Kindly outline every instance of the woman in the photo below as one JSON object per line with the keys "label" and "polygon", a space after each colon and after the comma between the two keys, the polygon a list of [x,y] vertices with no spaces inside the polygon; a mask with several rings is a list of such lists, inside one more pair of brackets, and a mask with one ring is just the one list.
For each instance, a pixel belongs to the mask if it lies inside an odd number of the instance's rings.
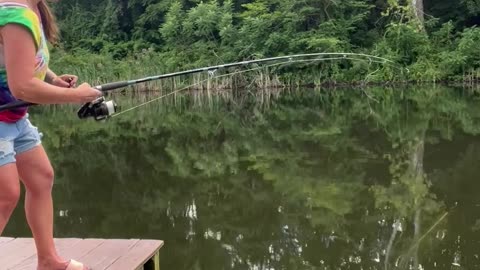
{"label": "woman", "polygon": [[[18,99],[38,104],[55,104],[76,103],[80,104],[91,101],[101,96],[101,92],[84,83],[77,88],[73,88],[77,79],[75,76],[66,75],[58,77],[48,69],[49,54],[46,42],[56,42],[57,30],[53,16],[44,0],[0,0],[0,105],[8,103]],[[13,110],[0,112],[0,236],[4,229],[19,199],[20,185],[20,179],[26,188],[25,203],[26,218],[33,235],[36,245],[38,261],[38,270],[83,270],[88,269],[80,263],[73,260],[65,261],[58,256],[53,239],[53,205],[51,193],[53,184],[54,174],[52,167],[41,143],[39,132],[28,120],[27,107]]]}

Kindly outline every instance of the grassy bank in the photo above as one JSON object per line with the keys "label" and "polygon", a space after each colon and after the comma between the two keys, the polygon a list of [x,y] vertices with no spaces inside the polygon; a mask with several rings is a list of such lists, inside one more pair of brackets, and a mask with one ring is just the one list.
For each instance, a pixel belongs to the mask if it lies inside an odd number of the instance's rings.
{"label": "grassy bank", "polygon": [[[456,51],[431,54],[407,65],[395,57],[389,57],[389,53],[381,53],[386,49],[378,47],[376,51],[363,53],[382,57],[394,61],[394,65],[371,62],[366,58],[362,59],[334,59],[307,63],[303,62],[280,65],[271,63],[260,66],[248,66],[218,70],[213,75],[205,72],[139,84],[134,86],[135,91],[161,91],[175,89],[190,86],[194,89],[207,90],[219,90],[243,88],[252,86],[258,88],[309,87],[336,87],[355,86],[420,84],[427,83],[461,85],[468,87],[475,87],[480,80],[480,71],[476,63],[476,54]],[[52,51],[52,60],[51,67],[55,72],[75,74],[79,77],[81,82],[87,82],[94,85],[117,81],[134,79],[214,65],[227,64],[214,58],[208,60],[185,63],[172,64],[172,58],[171,53],[148,50],[130,54],[120,59],[106,53],[94,53],[84,50],[77,50],[73,52],[68,52],[54,47]],[[470,58],[474,58],[472,63],[465,67],[464,63]],[[446,58],[446,53],[451,55]],[[237,59],[241,61],[246,59]]]}

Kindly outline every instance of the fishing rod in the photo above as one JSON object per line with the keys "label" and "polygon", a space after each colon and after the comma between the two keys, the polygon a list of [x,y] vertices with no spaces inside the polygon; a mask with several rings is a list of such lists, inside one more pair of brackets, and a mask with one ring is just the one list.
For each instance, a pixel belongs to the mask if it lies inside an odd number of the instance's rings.
{"label": "fishing rod", "polygon": [[[295,60],[284,63],[283,62],[271,64],[264,66],[251,68],[246,70],[236,71],[232,73],[219,75],[212,77],[196,82],[192,84],[157,97],[153,99],[132,107],[130,108],[114,114],[109,117],[111,118],[116,117],[123,114],[128,112],[139,108],[159,100],[178,93],[189,89],[194,86],[203,84],[209,80],[213,79],[217,79],[229,76],[232,76],[254,71],[264,68],[268,68],[276,66],[297,63],[312,63],[320,61],[329,60],[341,60],[346,58],[341,57],[328,57],[326,58],[305,60],[307,59],[299,60]],[[375,60],[371,60],[371,62],[378,63],[384,63],[381,61]],[[350,60],[361,61],[361,59],[347,58]]]}
{"label": "fishing rod", "polygon": [[[114,82],[100,85],[92,87],[100,91],[106,92],[130,86],[141,83],[192,74],[206,72],[213,75],[216,70],[248,65],[282,60],[286,62],[295,62],[297,58],[316,57],[320,57],[316,60],[322,60],[322,57],[329,56],[342,56],[339,58],[349,59],[353,56],[365,57],[372,62],[389,63],[395,64],[394,62],[388,59],[372,55],[353,53],[312,53],[308,54],[298,54],[259,59],[217,65],[176,72],[137,79]],[[118,107],[113,100],[108,101],[107,102],[103,96],[93,101],[86,103],[78,110],[77,115],[81,120],[92,116],[96,121],[103,120],[116,112]],[[0,112],[6,110],[37,105],[39,104],[18,100],[7,104],[0,105]]]}

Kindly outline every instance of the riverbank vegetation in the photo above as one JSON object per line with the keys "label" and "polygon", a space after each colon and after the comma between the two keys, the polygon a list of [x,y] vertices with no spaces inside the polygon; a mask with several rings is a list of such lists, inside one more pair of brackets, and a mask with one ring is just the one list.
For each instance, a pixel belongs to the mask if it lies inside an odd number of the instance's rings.
{"label": "riverbank vegetation", "polygon": [[[480,40],[480,30],[475,26],[479,21],[480,3],[474,0],[447,1],[417,0],[343,0],[296,1],[274,0],[209,0],[205,1],[187,0],[63,0],[53,5],[61,30],[61,42],[53,48],[53,68],[59,72],[75,72],[83,80],[93,84],[122,79],[126,79],[232,62],[291,54],[326,52],[330,53],[341,52],[369,54],[386,58],[395,62],[398,67],[361,61],[336,60],[304,64],[271,72],[262,70],[252,73],[243,73],[242,77],[258,81],[259,76],[268,77],[270,85],[315,84],[417,82],[460,82],[470,84],[476,83],[480,76],[480,52],[477,45]],[[186,81],[191,82],[196,78],[190,75]]]}

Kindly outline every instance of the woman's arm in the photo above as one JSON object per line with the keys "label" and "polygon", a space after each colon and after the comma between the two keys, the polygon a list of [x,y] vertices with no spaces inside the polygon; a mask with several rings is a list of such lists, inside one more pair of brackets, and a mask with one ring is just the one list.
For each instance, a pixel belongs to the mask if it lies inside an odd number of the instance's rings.
{"label": "woman's arm", "polygon": [[[83,84],[74,90],[49,84],[35,77],[35,65],[36,47],[32,36],[25,27],[14,24],[8,24],[0,29],[4,51],[5,66],[8,74],[7,78],[9,87],[13,95],[18,99],[33,103],[40,104],[80,103],[92,101],[103,94],[99,91],[92,88],[87,84]],[[51,72],[50,76],[55,73]]]}

